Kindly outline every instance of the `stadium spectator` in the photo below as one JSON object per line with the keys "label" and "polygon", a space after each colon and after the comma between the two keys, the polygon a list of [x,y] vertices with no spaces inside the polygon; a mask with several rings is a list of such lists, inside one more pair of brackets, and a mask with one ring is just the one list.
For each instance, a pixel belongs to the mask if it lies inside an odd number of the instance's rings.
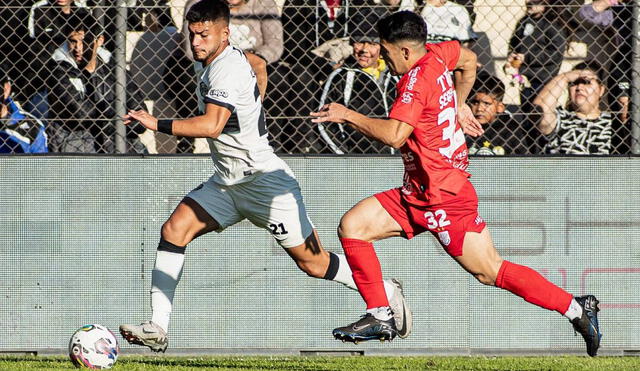
{"label": "stadium spectator", "polygon": [[[192,75],[192,64],[180,60],[187,59],[181,46],[182,36],[174,25],[163,26],[155,11],[150,11],[145,18],[146,30],[139,38],[133,50],[129,67],[131,76],[141,98],[152,105],[152,114],[164,118],[188,117],[189,113],[183,113],[187,116],[182,116],[178,113],[191,98],[180,94],[176,94],[176,87],[185,74]],[[177,143],[176,138],[162,133],[154,133],[150,132],[144,136],[148,136],[158,153],[176,153]]]}
{"label": "stadium spectator", "polygon": [[494,76],[481,73],[477,77],[470,95],[469,105],[474,116],[484,128],[484,134],[478,137],[467,136],[467,145],[469,149],[469,154],[482,155],[528,154],[535,153],[532,149],[532,143],[534,136],[534,128],[524,114],[507,112],[502,101],[505,91],[502,81]]}
{"label": "stadium spectator", "polygon": [[567,42],[567,36],[561,20],[557,18],[556,14],[547,3],[546,0],[526,0],[527,12],[525,16],[519,20],[515,30],[509,42],[509,54],[505,71],[512,75],[520,87],[520,102],[525,110],[529,110],[531,102],[546,83],[558,74]]}
{"label": "stadium spectator", "polygon": [[[376,23],[378,19],[389,13],[383,8],[361,8],[348,20],[348,25],[351,32],[350,42],[353,49],[353,55],[346,60],[342,66],[330,74],[323,87],[320,102],[320,106],[329,101],[339,102],[351,108],[375,117],[386,117],[395,94],[395,85],[398,81],[397,77],[392,76],[386,64],[380,55],[379,39],[375,30],[370,26]],[[349,153],[389,153],[390,148],[370,139],[346,125],[334,125],[326,126],[318,124],[320,136],[328,145],[331,152],[340,154]]]}
{"label": "stadium spectator", "polygon": [[[600,66],[593,62],[578,64],[572,71],[561,74],[550,81],[542,90],[534,102],[541,117],[537,121],[537,127],[547,140],[543,152],[551,154],[595,154],[606,155],[620,151],[614,147],[618,138],[626,138],[628,129],[624,123],[619,122],[610,112],[602,109],[605,90]],[[560,107],[560,98],[568,86],[569,99],[566,108]]]}
{"label": "stadium spectator", "polygon": [[47,152],[47,139],[44,124],[32,115],[23,111],[18,103],[13,100],[12,93],[12,83],[7,74],[6,65],[0,65],[0,153],[43,153]]}
{"label": "stadium spectator", "polygon": [[230,35],[230,41],[231,45],[252,53],[262,58],[269,64],[277,62],[283,54],[283,34],[282,25],[277,5],[273,0],[226,0],[231,8]]}
{"label": "stadium spectator", "polygon": [[425,5],[421,12],[422,17],[424,18],[427,24],[428,35],[427,40],[428,43],[434,43],[452,40],[458,40],[466,45],[477,38],[473,30],[469,13],[464,6],[448,0],[426,0]]}
{"label": "stadium spectator", "polygon": [[28,71],[30,64],[32,63],[31,58],[26,51],[30,49],[27,25],[31,4],[26,5],[24,0],[5,0],[0,7],[0,61],[4,68],[4,72],[14,83],[12,94],[14,98],[21,102],[26,102],[27,98],[33,93],[35,87],[30,87],[31,82],[24,71]]}
{"label": "stadium spectator", "polygon": [[[51,152],[95,153],[113,151],[115,130],[112,120],[116,117],[113,105],[115,97],[114,61],[110,52],[102,47],[105,37],[99,32],[95,18],[90,14],[76,14],[70,18],[65,29],[67,40],[54,52],[48,68],[50,75],[48,82],[52,121],[47,128]],[[142,134],[145,129],[139,125],[134,125],[127,133],[127,138],[132,140],[130,151],[143,152],[144,148],[138,140],[136,134]],[[129,108],[142,108],[142,101],[129,94],[127,104]]]}
{"label": "stadium spectator", "polygon": [[28,92],[29,98],[24,107],[39,118],[46,118],[48,111],[47,90],[43,88],[49,72],[46,66],[54,51],[67,40],[64,30],[70,18],[77,13],[83,15],[90,13],[85,1],[61,0],[42,0],[35,2],[31,8],[28,20],[28,29],[31,40],[30,47],[27,52],[30,62],[24,73],[29,81],[29,86],[32,90]]}

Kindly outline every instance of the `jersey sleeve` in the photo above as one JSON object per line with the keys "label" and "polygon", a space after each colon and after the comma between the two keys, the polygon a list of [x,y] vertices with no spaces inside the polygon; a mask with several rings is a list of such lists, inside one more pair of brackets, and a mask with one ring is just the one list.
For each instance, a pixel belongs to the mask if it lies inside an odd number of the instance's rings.
{"label": "jersey sleeve", "polygon": [[432,49],[439,57],[443,59],[447,67],[450,71],[454,70],[457,64],[460,57],[461,49],[460,42],[456,40],[452,40],[436,44],[432,44]]}
{"label": "jersey sleeve", "polygon": [[397,84],[397,95],[389,114],[389,118],[403,122],[415,127],[419,124],[420,119],[427,100],[426,98],[427,90],[420,88],[419,71],[412,70]]}
{"label": "jersey sleeve", "polygon": [[235,70],[231,65],[223,65],[223,68],[215,68],[208,72],[209,85],[206,87],[207,91],[203,98],[204,102],[227,108],[233,113],[235,110],[238,104],[240,92],[239,87],[243,85],[238,80],[242,75],[240,72]]}

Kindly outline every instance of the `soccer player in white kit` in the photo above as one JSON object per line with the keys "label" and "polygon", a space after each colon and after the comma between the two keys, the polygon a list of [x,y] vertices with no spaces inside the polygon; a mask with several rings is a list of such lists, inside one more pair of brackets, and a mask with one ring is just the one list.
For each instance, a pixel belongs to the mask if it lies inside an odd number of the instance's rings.
{"label": "soccer player in white kit", "polygon": [[[137,121],[149,129],[178,136],[207,138],[215,171],[212,177],[186,195],[162,227],[152,278],[151,299],[152,319],[139,325],[120,325],[120,332],[129,343],[146,346],[155,351],[165,351],[168,345],[167,334],[175,289],[181,277],[186,245],[197,237],[212,231],[220,231],[246,218],[257,226],[268,230],[307,275],[339,282],[353,289],[357,288],[345,256],[328,252],[322,248],[315,230],[306,212],[297,180],[285,162],[275,155],[269,144],[263,109],[255,75],[243,52],[229,45],[229,8],[224,0],[201,0],[190,8],[186,16],[189,27],[191,45],[194,57],[205,69],[198,71],[198,95],[200,115],[182,120],[159,120],[144,111],[130,111],[125,117],[125,124]],[[386,280],[385,287],[402,338],[408,336],[411,330],[411,313],[402,294],[402,287],[397,280]]]}

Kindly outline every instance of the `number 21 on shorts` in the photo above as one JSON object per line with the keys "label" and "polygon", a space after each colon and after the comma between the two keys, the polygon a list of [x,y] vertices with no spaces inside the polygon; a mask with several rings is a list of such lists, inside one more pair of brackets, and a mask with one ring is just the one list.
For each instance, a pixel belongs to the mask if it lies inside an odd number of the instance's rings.
{"label": "number 21 on shorts", "polygon": [[447,214],[443,209],[439,209],[434,212],[430,211],[424,212],[424,216],[426,220],[428,229],[433,230],[437,228],[444,228],[452,223],[447,219]]}

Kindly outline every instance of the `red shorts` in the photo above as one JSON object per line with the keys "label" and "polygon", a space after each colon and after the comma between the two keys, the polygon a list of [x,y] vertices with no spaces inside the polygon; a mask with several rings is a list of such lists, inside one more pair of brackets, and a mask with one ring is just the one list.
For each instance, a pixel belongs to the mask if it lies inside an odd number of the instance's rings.
{"label": "red shorts", "polygon": [[402,198],[400,188],[391,189],[374,195],[382,205],[385,210],[397,221],[404,231],[406,238],[410,239],[428,230],[434,235],[448,254],[452,256],[462,256],[464,237],[467,231],[480,233],[486,226],[486,222],[478,215],[478,199],[473,185],[468,181],[456,195],[442,191],[442,203],[436,205],[420,206],[410,204]]}

